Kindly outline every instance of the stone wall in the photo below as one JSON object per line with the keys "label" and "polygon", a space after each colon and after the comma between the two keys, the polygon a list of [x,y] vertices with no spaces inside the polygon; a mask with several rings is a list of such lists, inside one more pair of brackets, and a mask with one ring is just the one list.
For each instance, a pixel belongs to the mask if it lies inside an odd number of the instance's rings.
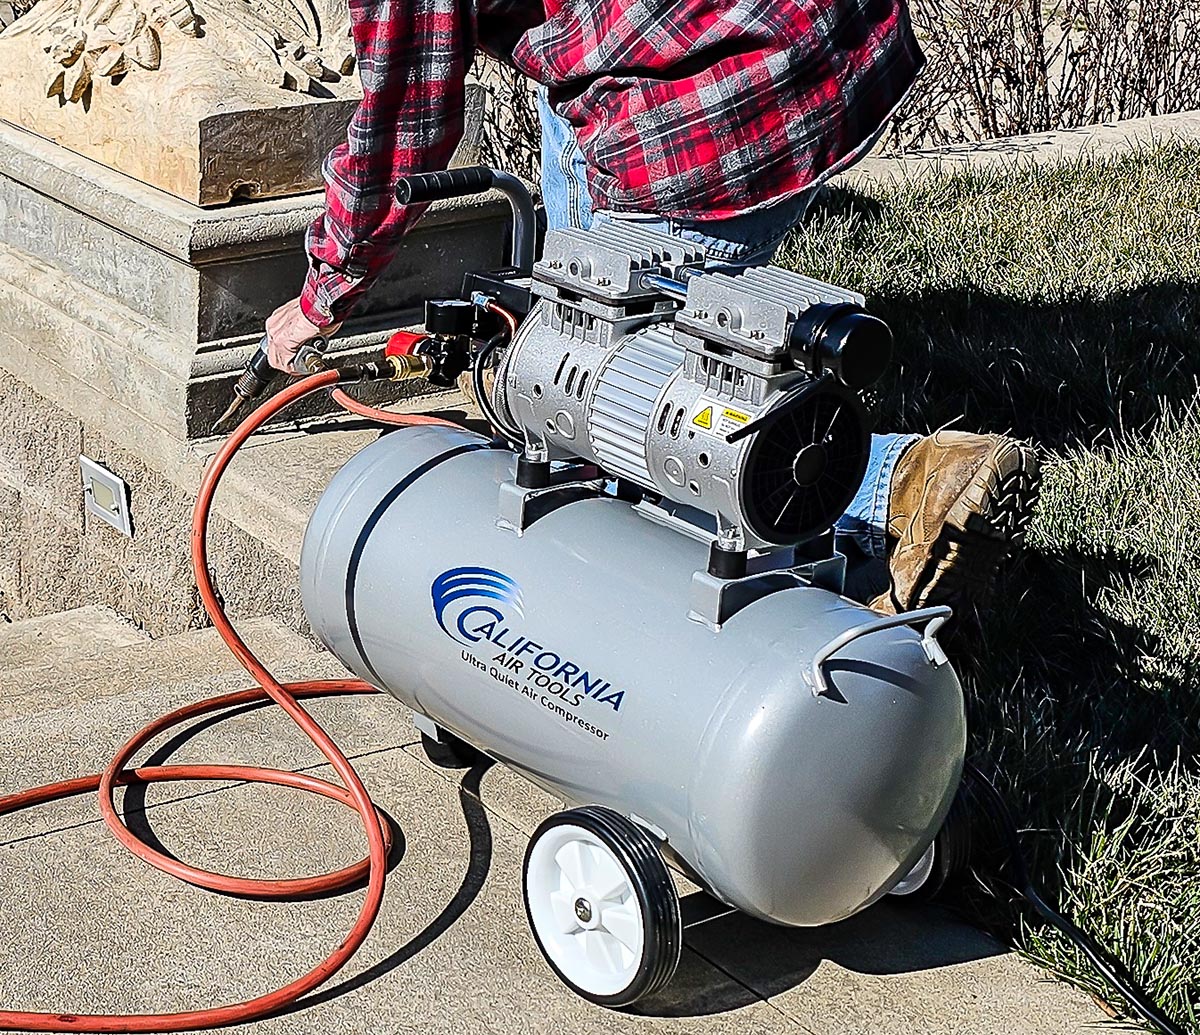
{"label": "stone wall", "polygon": [[[192,495],[148,467],[141,458],[115,444],[106,429],[67,413],[12,376],[0,370],[0,617],[11,620],[98,603],[112,607],[157,637],[208,625],[192,581],[189,542]],[[212,558],[233,615],[273,614],[299,630],[303,625],[295,566],[219,515],[212,522]],[[78,460],[82,452],[115,471],[131,485],[135,538],[128,539],[107,525],[84,515]]]}
{"label": "stone wall", "polygon": [[[0,614],[14,619],[94,603],[108,604],[157,636],[187,630],[205,622],[193,585],[188,549],[191,507],[205,457],[212,451],[209,428],[228,401],[233,382],[258,343],[267,314],[298,291],[306,268],[303,231],[323,202],[319,193],[204,210],[0,122],[0,510]],[[333,345],[335,360],[375,354],[393,329],[419,322],[424,298],[457,295],[466,271],[507,265],[508,205],[487,195],[436,205],[404,242],[390,269]],[[214,560],[239,614],[276,614],[295,626],[302,623],[293,561],[261,541],[262,527],[235,514],[214,519]],[[78,458],[81,452],[109,467],[132,487],[134,539],[126,539],[107,525],[84,520]]]}
{"label": "stone wall", "polygon": [[[247,7],[238,0],[185,0],[169,6],[138,0],[97,5],[70,0],[0,0],[0,429],[0,617],[16,619],[92,604],[108,605],[158,636],[207,624],[193,584],[189,548],[190,514],[204,463],[215,447],[210,431],[273,309],[296,295],[307,271],[304,232],[323,207],[319,160],[341,139],[358,96],[345,0]],[[510,207],[495,193],[435,204],[399,248],[389,268],[332,342],[332,363],[376,355],[393,330],[420,323],[425,299],[458,295],[465,272],[508,265]],[[283,474],[274,468],[255,484],[221,494],[212,525],[212,559],[236,615],[274,615],[299,628],[303,623],[294,567],[303,507],[264,517]],[[131,485],[133,539],[84,514],[79,454],[105,465]],[[482,117],[482,92],[472,84],[458,164],[474,163]],[[422,384],[364,386],[364,402],[396,401],[429,388]],[[322,395],[288,418],[334,408]]]}

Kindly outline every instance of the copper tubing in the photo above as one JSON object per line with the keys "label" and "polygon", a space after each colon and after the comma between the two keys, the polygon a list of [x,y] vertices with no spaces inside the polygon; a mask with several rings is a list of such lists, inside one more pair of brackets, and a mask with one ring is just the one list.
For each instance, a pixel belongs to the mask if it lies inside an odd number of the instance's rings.
{"label": "copper tubing", "polygon": [[515,337],[518,329],[518,323],[516,317],[509,311],[501,306],[493,300],[489,299],[484,307],[490,312],[501,317],[507,325],[509,332],[509,339],[510,343]]}

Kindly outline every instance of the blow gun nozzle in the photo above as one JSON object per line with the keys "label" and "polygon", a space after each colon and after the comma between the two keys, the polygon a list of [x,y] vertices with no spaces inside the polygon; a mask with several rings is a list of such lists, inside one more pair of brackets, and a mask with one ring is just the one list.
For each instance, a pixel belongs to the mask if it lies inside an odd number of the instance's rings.
{"label": "blow gun nozzle", "polygon": [[[227,409],[212,426],[211,433],[215,434],[246,402],[253,402],[262,395],[276,375],[276,371],[271,365],[268,358],[268,339],[265,335],[260,342],[259,347],[246,366],[233,388],[233,397]],[[292,362],[293,371],[298,374],[309,374],[324,369],[324,353],[329,343],[325,337],[317,337],[301,346]]]}
{"label": "blow gun nozzle", "polygon": [[214,435],[231,419],[241,406],[244,400],[240,395],[235,395],[227,408],[214,422],[209,433]]}
{"label": "blow gun nozzle", "polygon": [[264,336],[257,350],[246,366],[233,388],[233,397],[225,412],[214,423],[210,432],[215,434],[242,406],[245,402],[257,400],[269,385],[276,373],[270,364],[267,353],[268,339]]}

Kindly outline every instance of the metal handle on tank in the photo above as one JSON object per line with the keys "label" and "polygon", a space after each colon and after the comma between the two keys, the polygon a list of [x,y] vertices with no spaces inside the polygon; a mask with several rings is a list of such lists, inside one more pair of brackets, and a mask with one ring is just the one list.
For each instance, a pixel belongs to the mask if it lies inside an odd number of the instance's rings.
{"label": "metal handle on tank", "polygon": [[504,194],[510,203],[513,217],[513,231],[511,261],[513,266],[526,274],[531,272],[534,261],[536,242],[536,217],[533,201],[526,186],[513,175],[485,167],[469,167],[425,173],[418,173],[400,177],[395,188],[395,196],[402,205],[425,204],[435,201],[472,195],[495,189]]}
{"label": "metal handle on tank", "polygon": [[921,644],[931,664],[936,667],[946,664],[948,659],[935,635],[954,613],[949,606],[942,605],[878,618],[845,631],[830,640],[814,654],[810,673],[805,674],[813,689],[813,694],[818,697],[828,693],[829,687],[824,668],[832,656],[856,640],[874,633],[904,625],[913,625],[923,622],[927,622]]}

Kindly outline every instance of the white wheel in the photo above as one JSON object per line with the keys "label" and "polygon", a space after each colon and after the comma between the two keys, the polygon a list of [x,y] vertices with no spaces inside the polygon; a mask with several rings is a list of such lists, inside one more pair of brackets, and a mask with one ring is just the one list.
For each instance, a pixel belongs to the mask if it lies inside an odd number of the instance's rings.
{"label": "white wheel", "polygon": [[889,893],[889,897],[897,898],[902,902],[922,902],[936,897],[950,881],[967,868],[970,859],[972,842],[970,819],[969,786],[965,781],[959,788],[945,821],[935,838],[910,870]]}
{"label": "white wheel", "polygon": [[561,979],[583,997],[606,1006],[625,1006],[667,984],[677,967],[682,939],[677,894],[652,837],[647,832],[613,811],[591,806],[551,816],[532,837],[524,864],[524,897],[530,924],[539,948]]}
{"label": "white wheel", "polygon": [[918,891],[925,886],[933,872],[936,853],[936,839],[929,846],[913,867],[892,889],[889,894],[893,896],[901,897],[910,895]]}

